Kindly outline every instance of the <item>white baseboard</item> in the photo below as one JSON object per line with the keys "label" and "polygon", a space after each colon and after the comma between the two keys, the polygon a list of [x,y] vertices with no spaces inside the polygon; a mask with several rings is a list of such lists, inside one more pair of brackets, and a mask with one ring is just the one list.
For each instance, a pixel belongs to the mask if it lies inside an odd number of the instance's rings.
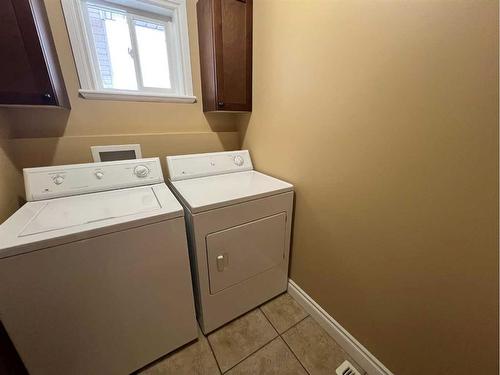
{"label": "white baseboard", "polygon": [[393,373],[389,370],[332,317],[291,279],[289,279],[288,288],[288,293],[319,323],[353,359],[370,375],[393,375]]}

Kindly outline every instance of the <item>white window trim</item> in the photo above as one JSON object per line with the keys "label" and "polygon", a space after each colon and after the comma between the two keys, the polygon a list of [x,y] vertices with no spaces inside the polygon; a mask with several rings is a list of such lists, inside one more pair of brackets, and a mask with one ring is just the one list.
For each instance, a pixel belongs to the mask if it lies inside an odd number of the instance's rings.
{"label": "white window trim", "polygon": [[170,15],[175,26],[174,30],[175,40],[179,45],[181,64],[180,81],[181,91],[180,95],[171,94],[154,91],[150,92],[127,90],[103,89],[99,87],[100,79],[97,75],[97,71],[92,56],[92,44],[89,40],[85,28],[85,17],[81,0],[61,0],[72,49],[80,83],[81,88],[79,92],[81,96],[88,99],[138,101],[151,101],[185,103],[195,103],[197,98],[193,95],[187,17],[186,0],[142,0],[146,3],[165,9]]}

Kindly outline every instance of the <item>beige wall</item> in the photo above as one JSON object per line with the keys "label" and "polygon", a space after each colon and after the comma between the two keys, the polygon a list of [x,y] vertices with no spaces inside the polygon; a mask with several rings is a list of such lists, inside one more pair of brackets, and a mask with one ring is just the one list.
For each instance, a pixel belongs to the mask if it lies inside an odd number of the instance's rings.
{"label": "beige wall", "polygon": [[0,223],[1,223],[18,208],[18,201],[22,183],[20,171],[15,166],[13,160],[13,151],[9,139],[10,127],[4,115],[0,111]]}
{"label": "beige wall", "polygon": [[244,148],[249,148],[258,169],[290,181],[297,186],[291,277],[395,374],[498,374],[498,328],[498,220],[498,3],[494,1],[400,1],[254,0],[254,110],[241,134]]}
{"label": "beige wall", "polygon": [[15,139],[10,142],[14,156],[14,162],[18,168],[56,164],[91,161],[90,145],[117,144],[126,142],[141,143],[144,157],[157,156],[163,157],[168,154],[217,151],[236,149],[240,146],[234,114],[217,114],[205,115],[202,110],[201,99],[201,88],[196,21],[195,0],[188,0],[188,19],[194,94],[199,98],[196,104],[175,103],[131,102],[87,100],[78,96],[79,83],[61,7],[60,0],[45,0],[48,15],[72,108],[70,111],[58,109],[30,108],[2,109],[3,114],[12,126],[11,136]]}

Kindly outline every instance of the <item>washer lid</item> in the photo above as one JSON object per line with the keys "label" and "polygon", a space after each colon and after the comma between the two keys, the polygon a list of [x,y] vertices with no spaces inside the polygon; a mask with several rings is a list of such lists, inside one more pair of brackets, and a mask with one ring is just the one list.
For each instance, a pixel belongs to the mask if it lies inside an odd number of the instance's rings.
{"label": "washer lid", "polygon": [[19,236],[25,236],[91,223],[113,219],[135,214],[148,212],[161,209],[161,207],[153,191],[150,187],[146,187],[132,190],[119,190],[98,194],[89,194],[69,197],[65,199],[47,200],[44,206],[22,231]]}
{"label": "washer lid", "polygon": [[232,173],[175,181],[170,182],[180,197],[189,208],[192,213],[200,212],[277,194],[293,190],[293,185],[262,173],[253,170],[242,172]]}
{"label": "washer lid", "polygon": [[69,242],[126,230],[166,220],[183,217],[183,208],[165,184],[161,183],[156,185],[138,187],[102,192],[37,201],[27,203],[16,212],[0,226],[0,259],[11,256],[59,245]]}

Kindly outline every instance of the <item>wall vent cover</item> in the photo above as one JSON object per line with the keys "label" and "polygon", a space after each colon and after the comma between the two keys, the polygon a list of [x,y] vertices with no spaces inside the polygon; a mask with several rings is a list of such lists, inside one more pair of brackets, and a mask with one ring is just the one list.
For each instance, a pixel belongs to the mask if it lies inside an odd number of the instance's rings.
{"label": "wall vent cover", "polygon": [[361,375],[359,371],[348,361],[346,359],[336,370],[336,374],[339,375]]}

